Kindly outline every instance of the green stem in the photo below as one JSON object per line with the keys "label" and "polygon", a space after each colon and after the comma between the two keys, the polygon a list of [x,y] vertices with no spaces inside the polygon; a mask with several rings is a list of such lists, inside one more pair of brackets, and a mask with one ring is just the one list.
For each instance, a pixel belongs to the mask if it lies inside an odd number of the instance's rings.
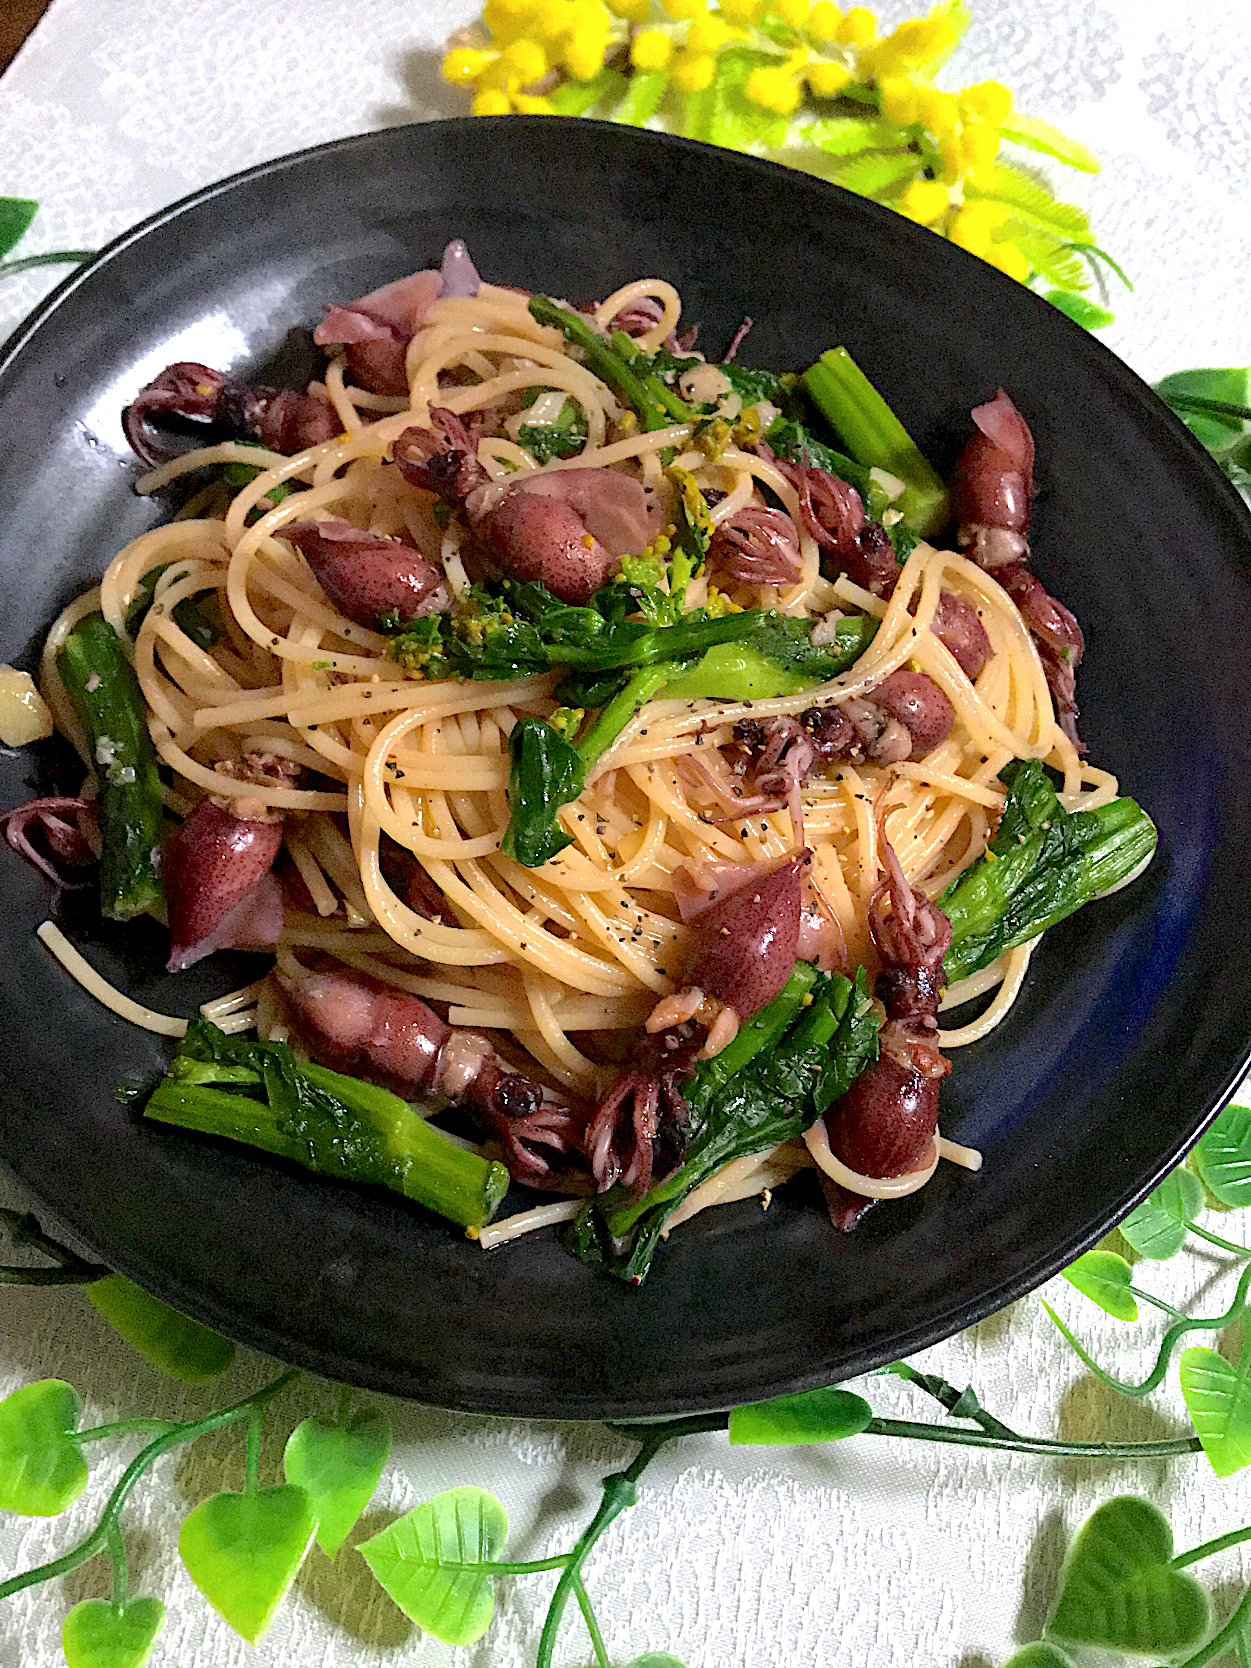
{"label": "green stem", "polygon": [[555,328],[562,333],[570,344],[582,350],[587,367],[636,412],[648,432],[668,427],[674,419],[650,393],[639,376],[580,315],[544,296],[534,295],[529,302],[529,312],[541,324]]}
{"label": "green stem", "polygon": [[920,1388],[940,1402],[948,1411],[958,1417],[969,1418],[989,1434],[1015,1441],[1022,1440],[1017,1433],[976,1404],[972,1410],[966,1411],[959,1406],[966,1395],[972,1395],[971,1391],[962,1392],[935,1375],[924,1374],[903,1362],[896,1362],[887,1370]]}
{"label": "green stem", "polygon": [[14,1247],[27,1247],[40,1252],[63,1266],[85,1269],[99,1267],[102,1275],[111,1272],[100,1265],[90,1263],[69,1248],[44,1233],[37,1219],[30,1213],[21,1213],[5,1208],[0,1208],[0,1223]]}
{"label": "green stem", "polygon": [[127,1602],[128,1570],[126,1552],[118,1524],[115,1519],[109,1526],[107,1539],[111,1571],[111,1586],[110,1601],[115,1614],[120,1615],[125,1611]]}
{"label": "green stem", "polygon": [[1207,1558],[1251,1539],[1251,1526],[1247,1526],[1202,1544],[1184,1553],[1176,1555],[1172,1561],[1173,1568],[1182,1568]]}
{"label": "green stem", "polygon": [[94,1265],[81,1264],[77,1265],[66,1265],[55,1268],[38,1268],[10,1265],[0,1266],[0,1285],[60,1286],[91,1285],[111,1271]]}
{"label": "green stem", "polygon": [[1241,1259],[1251,1258],[1251,1248],[1238,1245],[1225,1239],[1198,1225],[1192,1221],[1187,1221],[1187,1227],[1189,1232]]}
{"label": "green stem", "polygon": [[1197,1437],[1170,1439],[1160,1441],[1116,1443],[1077,1442],[1012,1435],[1000,1437],[983,1431],[971,1431],[962,1427],[880,1418],[875,1417],[865,1429],[865,1434],[889,1436],[948,1443],[966,1446],[1046,1455],[1114,1459],[1134,1459],[1171,1456],[1201,1452],[1201,1443]]}
{"label": "green stem", "polygon": [[1236,1643],[1251,1605],[1251,1587],[1244,1594],[1223,1627],[1194,1654],[1175,1666],[1175,1668],[1201,1668]]}
{"label": "green stem", "polygon": [[249,1496],[255,1495],[259,1485],[259,1472],[260,1446],[263,1424],[263,1411],[259,1408],[254,1408],[249,1412],[246,1446],[245,1494]]}
{"label": "green stem", "polygon": [[1224,416],[1251,423],[1251,408],[1239,404],[1180,393],[1168,392],[1161,395],[1167,405],[1179,413]]}
{"label": "green stem", "polygon": [[1176,1344],[1190,1331],[1218,1331],[1233,1323],[1245,1310],[1248,1289],[1251,1285],[1251,1264],[1240,1277],[1230,1308],[1222,1315],[1210,1318],[1181,1319],[1167,1330],[1161,1342],[1156,1362],[1150,1374],[1140,1383],[1135,1386],[1117,1378],[1098,1365],[1059,1316],[1045,1300],[1041,1300],[1044,1308],[1072,1348],[1095,1375],[1112,1388],[1129,1397],[1140,1398],[1157,1388],[1164,1378]]}
{"label": "green stem", "polygon": [[170,1420],[136,1418],[117,1422],[70,1433],[71,1439],[78,1444],[134,1434],[149,1433],[159,1434],[176,1427]]}
{"label": "green stem", "polygon": [[0,263],[0,276],[13,275],[31,269],[48,265],[63,265],[78,264],[94,257],[96,251],[84,250],[69,250],[65,251],[52,251],[19,258],[12,261]]}
{"label": "green stem", "polygon": [[637,1480],[659,1449],[669,1442],[683,1436],[728,1427],[728,1414],[712,1414],[671,1421],[651,1427],[608,1425],[609,1429],[641,1442],[640,1451],[627,1468],[604,1479],[601,1502],[593,1518],[566,1559],[564,1568],[553,1593],[540,1638],[535,1668],[550,1668],[563,1614],[569,1598],[581,1583],[581,1568],[592,1547],[618,1515],[635,1502]]}
{"label": "green stem", "polygon": [[298,1376],[298,1369],[290,1369],[252,1395],[201,1420],[173,1426],[143,1449],[128,1466],[111,1493],[100,1520],[94,1530],[78,1545],[59,1558],[20,1573],[0,1584],[0,1600],[43,1582],[69,1573],[94,1557],[106,1548],[126,1499],[140,1477],[163,1453],[219,1429],[250,1413],[253,1407],[263,1406]]}
{"label": "green stem", "polygon": [[1185,1315],[1174,1307],[1156,1296],[1131,1285],[1127,1288],[1129,1293],[1140,1301],[1145,1302],[1179,1321],[1186,1319]]}
{"label": "green stem", "polygon": [[596,1658],[597,1668],[612,1668],[601,1632],[587,1593],[580,1576],[575,1576],[574,1581],[574,1593],[588,1631]]}
{"label": "green stem", "polygon": [[602,755],[645,704],[657,694],[675,669],[672,662],[660,662],[640,669],[633,673],[626,685],[601,711],[577,746],[577,751],[588,768]]}

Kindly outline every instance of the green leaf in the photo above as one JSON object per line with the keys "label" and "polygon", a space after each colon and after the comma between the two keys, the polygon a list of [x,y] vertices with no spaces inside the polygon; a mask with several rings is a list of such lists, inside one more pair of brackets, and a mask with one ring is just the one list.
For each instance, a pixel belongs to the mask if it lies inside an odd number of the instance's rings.
{"label": "green leaf", "polygon": [[462,1486],[443,1492],[404,1515],[358,1548],[377,1580],[399,1607],[426,1632],[451,1645],[466,1645],[478,1639],[490,1624],[494,1609],[493,1577],[479,1566],[492,1563],[504,1549],[508,1526],[506,1509],[494,1496],[476,1487]]}
{"label": "green leaf", "polygon": [[1077,1533],[1064,1566],[1060,1596],[1047,1631],[1067,1640],[1136,1653],[1172,1654],[1194,1644],[1205,1634],[1209,1621],[1209,1603],[1205,1592],[1192,1577],[1171,1567],[1173,1552],[1172,1531],[1162,1513],[1151,1502],[1133,1497],[1117,1497],[1100,1506]]}
{"label": "green leaf", "polygon": [[702,92],[687,95],[683,103],[682,132],[684,136],[736,150],[749,150],[755,147],[778,147],[786,142],[791,117],[766,110],[748,100],[742,90],[753,69],[778,65],[778,56],[745,48],[730,47],[719,54],[716,77],[710,87]]}
{"label": "green leaf", "polygon": [[7,254],[23,237],[35,215],[38,205],[34,200],[15,198],[0,198],[0,256]]}
{"label": "green leaf", "polygon": [[287,1482],[303,1487],[310,1497],[317,1522],[317,1540],[327,1557],[333,1558],[373,1494],[389,1457],[392,1434],[391,1423],[385,1412],[367,1409],[343,1424],[320,1418],[307,1418],[290,1434],[284,1453],[284,1472]]}
{"label": "green leaf", "polygon": [[21,1388],[0,1402],[0,1509],[28,1516],[56,1516],[76,1499],[87,1483],[88,1467],[71,1435],[76,1427],[81,1405],[76,1390],[64,1380],[48,1379]]}
{"label": "green leaf", "polygon": [[610,113],[610,119],[618,123],[642,127],[654,115],[669,85],[669,76],[664,70],[633,73],[625,89],[624,95]]}
{"label": "green leaf", "polygon": [[164,1623],[166,1612],[164,1604],[154,1598],[137,1598],[129,1601],[123,1611],[118,1612],[108,1600],[86,1600],[75,1605],[66,1617],[62,1631],[62,1648],[69,1668],[142,1668]]}
{"label": "green leaf", "polygon": [[316,1527],[311,1500],[303,1488],[283,1484],[250,1494],[220,1493],[201,1502],[183,1522],[178,1549],[189,1575],[213,1607],[241,1636],[254,1643],[270,1622],[304,1557]]}
{"label": "green leaf", "polygon": [[1228,1105],[1201,1138],[1193,1156],[1200,1176],[1212,1195],[1222,1204],[1233,1207],[1251,1204],[1251,1107]]}
{"label": "green leaf", "polygon": [[136,1350],[166,1374],[195,1384],[218,1376],[233,1362],[235,1344],[193,1319],[186,1317],[120,1275],[110,1275],[86,1288],[86,1295],[102,1315]]}
{"label": "green leaf", "polygon": [[1058,287],[1078,291],[1089,287],[1090,279],[1086,264],[1073,250],[1070,242],[1049,226],[1041,225],[1027,216],[1014,212],[999,233],[1003,240],[1017,247],[1033,271]]}
{"label": "green leaf", "polygon": [[1216,1474],[1221,1477],[1229,1476],[1251,1464],[1251,1385],[1248,1381],[1247,1351],[1236,1368],[1214,1350],[1204,1347],[1193,1347],[1183,1352],[1180,1363],[1181,1388],[1197,1434]]}
{"label": "green leaf", "polygon": [[829,1387],[732,1409],[729,1421],[729,1442],[739,1445],[795,1445],[836,1441],[858,1434],[864,1430],[873,1416],[871,1407],[861,1396],[834,1387]]}
{"label": "green leaf", "polygon": [[885,119],[854,116],[839,116],[816,121],[803,129],[802,136],[828,154],[838,156],[850,156],[866,150],[898,146],[906,142],[907,136],[904,130]]}
{"label": "green leaf", "polygon": [[1085,1253],[1068,1268],[1062,1271],[1063,1277],[1108,1314],[1120,1320],[1133,1321],[1138,1318],[1137,1304],[1129,1289],[1132,1273],[1127,1261],[1114,1253],[1103,1250],[1093,1250]]}
{"label": "green leaf", "polygon": [[1100,171],[1100,161],[1085,145],[1068,137],[1046,122],[1014,112],[998,129],[1001,137],[1037,152],[1045,154],[1082,171],[1096,173]]}
{"label": "green leaf", "polygon": [[1089,330],[1103,328],[1115,321],[1113,313],[1072,290],[1052,289],[1046,293],[1046,299],[1059,310],[1076,323]]}
{"label": "green leaf", "polygon": [[897,185],[917,174],[921,164],[920,158],[911,152],[871,151],[852,157],[831,175],[835,183],[860,195],[872,195]]}
{"label": "green leaf", "polygon": [[1178,1252],[1186,1239],[1189,1223],[1203,1207],[1202,1187],[1197,1177],[1183,1167],[1171,1173],[1120,1225],[1120,1233],[1139,1254],[1152,1260],[1167,1260]]}
{"label": "green leaf", "polygon": [[1088,217],[1080,208],[1060,201],[1038,175],[1029,169],[1009,162],[979,167],[976,180],[966,181],[965,194],[971,200],[987,200],[1005,203],[1039,225],[1075,242],[1090,242],[1091,230]]}
{"label": "green leaf", "polygon": [[624,96],[628,85],[626,76],[620,71],[604,67],[591,80],[583,82],[572,79],[564,82],[548,96],[554,114],[572,117],[586,116],[598,105],[617,102]]}
{"label": "green leaf", "polygon": [[665,1652],[654,1652],[643,1655],[630,1664],[628,1668],[684,1668],[684,1665],[675,1657]]}
{"label": "green leaf", "polygon": [[1004,1664],[1002,1668],[1075,1668],[1072,1659],[1051,1642],[1038,1641],[1029,1644],[1013,1654]]}

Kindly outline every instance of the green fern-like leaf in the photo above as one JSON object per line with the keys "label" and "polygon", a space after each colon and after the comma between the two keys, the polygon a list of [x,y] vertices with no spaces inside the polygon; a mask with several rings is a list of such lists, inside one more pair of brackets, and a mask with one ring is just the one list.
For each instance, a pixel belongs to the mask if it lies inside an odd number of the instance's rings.
{"label": "green fern-like leaf", "polygon": [[803,137],[829,154],[837,156],[851,156],[867,150],[901,146],[908,141],[906,132],[895,124],[884,119],[843,116],[815,121],[803,130]]}
{"label": "green fern-like leaf", "polygon": [[766,110],[748,100],[743,89],[754,68],[777,65],[777,56],[745,48],[730,47],[718,56],[716,78],[708,89],[684,96],[681,129],[684,136],[731,149],[743,151],[780,146],[785,143],[791,117]]}
{"label": "green fern-like leaf", "polygon": [[1001,137],[1035,151],[1052,157],[1070,166],[1089,173],[1099,173],[1100,164],[1097,158],[1087,147],[1065,135],[1047,123],[1014,112],[999,128]]}
{"label": "green fern-like leaf", "polygon": [[885,192],[915,175],[920,165],[918,156],[910,152],[904,153],[889,151],[868,151],[852,157],[836,171],[833,177],[838,184],[858,194],[867,196]]}
{"label": "green fern-like leaf", "polygon": [[1073,291],[1084,291],[1090,287],[1090,274],[1086,263],[1075,253],[1064,239],[1058,237],[1048,228],[1039,225],[1026,216],[1014,213],[999,231],[1000,238],[1014,245],[1028,262],[1032,270],[1058,288]]}
{"label": "green fern-like leaf", "polygon": [[1059,200],[1036,172],[1019,164],[1003,163],[978,168],[976,179],[966,181],[965,194],[971,200],[987,200],[1005,203],[1039,226],[1051,230],[1066,242],[1088,243],[1093,240],[1088,217],[1081,208]]}
{"label": "green fern-like leaf", "polygon": [[669,75],[664,71],[648,71],[634,74],[626,86],[623,97],[607,113],[609,119],[622,124],[643,127],[658,108],[669,86]]}

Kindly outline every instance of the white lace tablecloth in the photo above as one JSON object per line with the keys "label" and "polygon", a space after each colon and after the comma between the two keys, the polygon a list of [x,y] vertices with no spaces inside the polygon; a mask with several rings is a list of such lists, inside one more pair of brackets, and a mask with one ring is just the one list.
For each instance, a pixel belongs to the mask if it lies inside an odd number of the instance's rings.
{"label": "white lace tablecloth", "polygon": [[[1243,1478],[1216,1486],[1203,1459],[1126,1466],[1023,1458],[865,1437],[826,1449],[733,1450],[717,1436],[686,1439],[648,1471],[639,1504],[609,1530],[588,1576],[614,1661],[669,1648],[692,1668],[901,1668],[991,1668],[1042,1626],[1066,1536],[1099,1501],[1117,1492],[1149,1493],[1170,1515],[1181,1547],[1244,1523],[1249,1491]],[[0,193],[36,197],[42,206],[27,249],[97,246],[149,212],[216,178],[296,148],[381,126],[462,112],[461,99],[437,80],[441,41],[476,11],[469,0],[57,0],[0,83]],[[961,83],[992,76],[1014,87],[1021,107],[1089,143],[1105,162],[1097,179],[1065,173],[1063,192],[1089,207],[1099,238],[1137,281],[1104,339],[1149,380],[1186,366],[1251,364],[1251,84],[1245,40],[1248,0],[970,0],[976,19],[949,73]],[[227,1435],[161,1462],[126,1514],[134,1591],[165,1596],[171,1614],[153,1663],[194,1667],[384,1668],[394,1663],[529,1668],[551,1577],[503,1583],[495,1624],[479,1644],[456,1652],[417,1633],[376,1589],[354,1553],[329,1563],[315,1550],[261,1645],[249,1648],[209,1611],[176,1560],[177,1524],[199,1497],[242,1480],[241,1440]],[[454,1483],[477,1482],[501,1496],[512,1519],[511,1557],[538,1558],[566,1548],[594,1510],[600,1477],[633,1451],[600,1430],[459,1417],[395,1403],[396,1453],[370,1515],[399,1511]],[[1144,1438],[1188,1429],[1176,1389],[1146,1407],[1105,1392],[1062,1345],[1033,1297],[920,1357],[1019,1429],[1086,1439]],[[136,1358],[77,1293],[0,1289],[0,1395],[38,1376],[65,1376],[83,1391],[91,1424],[142,1412],[184,1417],[258,1386],[270,1364],[244,1355],[217,1389],[181,1391]],[[106,1588],[96,1566],[0,1606],[0,1665],[40,1668],[60,1663],[59,1628],[69,1604]],[[0,1520],[0,1571],[6,1573],[61,1552],[95,1520],[100,1483],[61,1520]],[[1197,1256],[1152,1268],[1142,1279],[1166,1298],[1221,1307],[1219,1265]],[[1082,1333],[1126,1373],[1145,1372],[1147,1328],[1121,1328],[1082,1305]],[[56,275],[40,271],[0,284],[0,339],[51,286]],[[874,1378],[862,1385],[877,1410],[930,1419],[940,1409],[897,1381]],[[1226,1599],[1251,1572],[1251,1554],[1230,1553],[1207,1568]],[[557,1661],[571,1668],[591,1660],[589,1643],[572,1622]],[[311,1379],[285,1401],[296,1418],[333,1395]],[[1071,1315],[1079,1299],[1058,1281],[1055,1302]],[[890,3],[888,21],[921,9]]]}

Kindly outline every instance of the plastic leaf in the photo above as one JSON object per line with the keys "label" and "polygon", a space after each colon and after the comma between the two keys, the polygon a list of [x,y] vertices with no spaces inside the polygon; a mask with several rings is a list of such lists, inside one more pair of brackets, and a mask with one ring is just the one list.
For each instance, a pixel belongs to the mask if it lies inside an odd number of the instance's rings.
{"label": "plastic leaf", "polygon": [[405,1614],[427,1632],[451,1645],[466,1645],[478,1639],[490,1624],[494,1609],[493,1577],[476,1566],[492,1563],[503,1550],[508,1528],[507,1512],[495,1497],[476,1487],[462,1486],[443,1492],[404,1515],[358,1548],[378,1581]]}
{"label": "plastic leaf", "polygon": [[1017,1652],[1004,1664],[1002,1668],[1075,1668],[1072,1659],[1055,1645],[1045,1641],[1037,1641],[1027,1645]]}
{"label": "plastic leaf", "polygon": [[1074,242],[1088,243],[1092,234],[1088,218],[1080,208],[1057,199],[1044,182],[1032,170],[1009,163],[984,165],[976,170],[976,177],[966,180],[965,195],[971,200],[988,200],[1005,203],[1039,224]]}
{"label": "plastic leaf", "polygon": [[1138,1318],[1137,1303],[1129,1290],[1132,1274],[1129,1264],[1120,1256],[1106,1250],[1093,1250],[1085,1253],[1061,1273],[1065,1279],[1108,1314],[1120,1320],[1133,1321]]}
{"label": "plastic leaf", "polygon": [[1221,1477],[1229,1476],[1251,1464],[1251,1385],[1248,1381],[1248,1362],[1246,1354],[1236,1368],[1210,1347],[1194,1347],[1183,1352],[1180,1363],[1181,1388],[1197,1434],[1216,1474]]}
{"label": "plastic leaf", "polygon": [[884,119],[844,116],[816,121],[803,130],[803,137],[829,154],[837,156],[849,156],[865,150],[901,145],[906,141],[903,129]]}
{"label": "plastic leaf", "polygon": [[189,1575],[210,1603],[236,1631],[253,1644],[267,1626],[302,1562],[314,1533],[315,1521],[311,1502],[305,1490],[288,1484],[244,1494],[220,1493],[205,1500],[189,1514],[180,1531],[179,1551]]}
{"label": "plastic leaf", "polygon": [[1203,1207],[1202,1187],[1197,1177],[1184,1168],[1171,1173],[1120,1225],[1120,1232],[1130,1245],[1143,1256],[1153,1260],[1167,1260],[1179,1251],[1187,1236],[1187,1224]]}
{"label": "plastic leaf", "polygon": [[735,1408],[729,1416],[729,1437],[732,1444],[749,1445],[795,1445],[835,1441],[858,1434],[866,1428],[873,1416],[869,1404],[858,1395],[832,1387]]}
{"label": "plastic leaf", "polygon": [[667,1653],[659,1652],[652,1652],[636,1659],[628,1668],[685,1668],[678,1659]]}
{"label": "plastic leaf", "polygon": [[64,1380],[48,1379],[23,1387],[0,1402],[0,1508],[27,1516],[54,1516],[70,1505],[82,1491],[88,1479],[88,1466],[71,1434],[76,1428],[81,1404],[76,1390]]}
{"label": "plastic leaf", "polygon": [[0,256],[7,254],[23,237],[37,211],[37,203],[33,200],[17,198],[0,198]]}
{"label": "plastic leaf", "polygon": [[164,1624],[166,1613],[164,1604],[153,1598],[137,1598],[129,1601],[123,1611],[118,1612],[108,1600],[87,1600],[76,1604],[66,1617],[62,1631],[62,1648],[69,1668],[141,1668]]}
{"label": "plastic leaf", "polygon": [[1089,330],[1101,329],[1114,322],[1114,314],[1105,308],[1091,301],[1086,297],[1071,290],[1051,289],[1046,294],[1046,299],[1074,322]]}
{"label": "plastic leaf", "polygon": [[835,183],[860,195],[872,195],[899,184],[915,175],[920,165],[920,158],[913,154],[874,150],[851,158],[831,175]]}
{"label": "plastic leaf", "polygon": [[1117,1497],[1098,1508],[1078,1532],[1065,1562],[1060,1596],[1048,1630],[1066,1640],[1137,1653],[1173,1654],[1197,1642],[1206,1632],[1210,1618],[1207,1594],[1190,1575],[1171,1567],[1173,1552],[1172,1531],[1162,1513],[1151,1502],[1133,1497]]}
{"label": "plastic leaf", "polygon": [[290,1434],[284,1453],[284,1472],[287,1482],[303,1487],[309,1495],[317,1522],[316,1538],[326,1556],[333,1558],[371,1498],[389,1457],[392,1433],[390,1418],[376,1409],[359,1413],[343,1424],[320,1418],[307,1418]]}
{"label": "plastic leaf", "polygon": [[1046,122],[1014,112],[1009,119],[999,125],[1000,137],[1035,151],[1048,155],[1068,165],[1089,173],[1100,172],[1100,161],[1086,146],[1068,137]]}
{"label": "plastic leaf", "polygon": [[193,1319],[186,1317],[120,1275],[110,1275],[88,1287],[85,1293],[102,1315],[139,1353],[165,1373],[188,1382],[202,1382],[219,1375],[231,1364],[236,1350],[233,1343]]}
{"label": "plastic leaf", "polygon": [[[1199,1141],[1194,1156],[1199,1175],[1213,1196],[1224,1205],[1235,1207],[1251,1204],[1251,1108],[1230,1104],[1220,1115]],[[1205,394],[1200,397],[1229,400],[1233,403],[1245,403],[1245,389],[1243,397],[1235,401],[1227,394]],[[1203,439],[1195,426],[1201,419],[1186,419],[1199,438]],[[1247,372],[1235,372],[1246,381]],[[1177,389],[1178,392],[1198,392],[1192,389]],[[1167,378],[1165,382],[1177,382],[1177,378]]]}
{"label": "plastic leaf", "polygon": [[630,79],[622,97],[610,114],[611,120],[627,125],[644,126],[657,109],[669,85],[669,77],[666,71],[637,72]]}

